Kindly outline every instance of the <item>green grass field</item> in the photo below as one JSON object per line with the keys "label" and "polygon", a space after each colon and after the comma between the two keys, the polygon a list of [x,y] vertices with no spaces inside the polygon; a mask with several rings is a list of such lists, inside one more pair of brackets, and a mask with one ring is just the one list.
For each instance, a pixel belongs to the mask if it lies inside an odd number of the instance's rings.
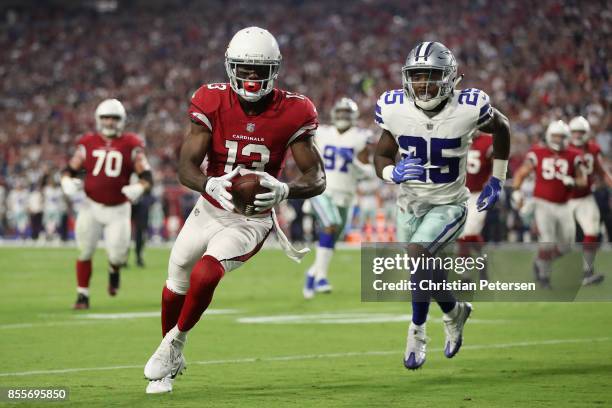
{"label": "green grass field", "polygon": [[[275,406],[316,407],[560,407],[612,406],[612,303],[477,303],[470,323],[466,326],[464,348],[452,361],[442,354],[443,334],[440,309],[433,305],[428,328],[430,340],[427,364],[414,373],[403,368],[402,361],[409,308],[405,303],[361,303],[360,298],[359,251],[339,251],[333,261],[331,276],[335,291],[308,301],[302,299],[301,288],[304,265],[295,265],[278,250],[264,250],[243,267],[227,275],[218,288],[209,315],[205,316],[190,334],[185,352],[189,370],[176,381],[173,394],[148,396],[144,392],[143,366],[160,341],[159,307],[169,250],[149,248],[146,253],[147,269],[124,269],[120,295],[111,299],[106,293],[106,255],[100,250],[95,258],[90,311],[77,313],[70,309],[75,298],[73,263],[77,252],[73,249],[0,248],[0,387],[68,386],[70,393],[69,406],[104,407],[118,406],[145,407],[228,407]],[[598,261],[599,271],[612,270],[609,254]],[[527,267],[532,256],[525,253],[517,267]],[[41,404],[17,403],[22,406]]]}

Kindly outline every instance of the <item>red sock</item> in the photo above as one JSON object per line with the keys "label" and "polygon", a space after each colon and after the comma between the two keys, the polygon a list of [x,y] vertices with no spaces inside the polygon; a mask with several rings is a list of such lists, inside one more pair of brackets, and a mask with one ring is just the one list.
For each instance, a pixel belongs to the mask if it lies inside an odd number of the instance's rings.
{"label": "red sock", "polygon": [[84,288],[88,288],[90,279],[92,272],[92,265],[91,260],[87,260],[83,261],[77,260],[76,263],[76,267],[77,283],[78,287]]}
{"label": "red sock", "polygon": [[165,286],[162,292],[162,307],[161,312],[162,332],[162,336],[165,336],[167,332],[171,330],[177,323],[186,296],[184,295],[177,294],[173,292]]}
{"label": "red sock", "polygon": [[194,266],[191,273],[190,282],[190,287],[187,293],[184,306],[181,311],[178,322],[178,327],[180,331],[188,331],[195,325],[209,305],[211,301],[215,289],[224,274],[224,269],[221,263],[216,259],[210,256],[206,255],[199,260]]}

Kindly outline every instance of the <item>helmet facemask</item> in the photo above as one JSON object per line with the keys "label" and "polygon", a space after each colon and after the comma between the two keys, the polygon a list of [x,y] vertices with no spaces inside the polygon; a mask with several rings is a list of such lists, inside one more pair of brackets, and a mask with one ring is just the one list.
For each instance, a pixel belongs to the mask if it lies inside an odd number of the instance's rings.
{"label": "helmet facemask", "polygon": [[454,86],[454,79],[456,72],[456,67],[454,70],[449,67],[445,69],[415,66],[406,66],[402,68],[402,79],[404,90],[410,98],[412,98],[417,106],[425,110],[429,110],[433,109],[452,94]]}
{"label": "helmet facemask", "polygon": [[274,86],[274,80],[277,79],[280,66],[280,61],[262,61],[237,59],[226,57],[225,65],[227,74],[230,80],[230,85],[233,91],[245,100],[251,102],[256,102],[273,90]]}
{"label": "helmet facemask", "polygon": [[570,134],[569,128],[567,124],[561,120],[557,120],[550,123],[546,130],[545,135],[545,139],[546,143],[549,147],[555,151],[562,151],[566,149],[568,144],[569,144]]}
{"label": "helmet facemask", "polygon": [[552,150],[558,151],[562,151],[566,149],[568,144],[568,138],[566,134],[558,133],[553,133],[548,135],[547,136],[547,143]]}
{"label": "helmet facemask", "polygon": [[98,132],[107,137],[115,137],[121,134],[123,130],[124,126],[124,121],[121,117],[112,115],[101,115],[96,117],[96,127]]}
{"label": "helmet facemask", "polygon": [[335,103],[331,111],[331,121],[338,131],[343,132],[356,125],[359,115],[359,109],[356,103],[351,98],[344,97]]}
{"label": "helmet facemask", "polygon": [[125,126],[126,118],[126,113],[125,109],[119,100],[115,99],[106,99],[100,103],[96,109],[95,114],[96,128],[99,133],[106,137],[117,137],[121,135]]}

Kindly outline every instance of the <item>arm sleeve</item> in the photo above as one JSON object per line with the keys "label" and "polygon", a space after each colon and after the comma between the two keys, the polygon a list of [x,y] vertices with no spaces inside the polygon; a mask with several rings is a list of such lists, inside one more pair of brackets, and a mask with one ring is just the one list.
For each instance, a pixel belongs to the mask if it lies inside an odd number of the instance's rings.
{"label": "arm sleeve", "polygon": [[195,123],[208,128],[212,133],[214,124],[214,113],[219,104],[219,99],[218,90],[214,89],[209,89],[205,84],[193,94],[188,111],[188,114],[191,121]]}
{"label": "arm sleeve", "polygon": [[479,128],[487,125],[493,117],[493,108],[491,105],[489,96],[485,92],[481,91],[477,101],[478,115],[476,122],[476,126]]}
{"label": "arm sleeve", "polygon": [[300,120],[301,126],[292,134],[288,140],[287,145],[289,145],[299,139],[315,135],[317,129],[319,124],[318,118],[318,114],[316,108],[312,102],[306,97],[304,97],[304,102],[303,107],[300,111],[300,115],[303,118]]}
{"label": "arm sleeve", "polygon": [[374,119],[376,124],[383,129],[389,131],[389,130],[384,120],[383,107],[384,105],[383,98],[385,94],[382,94],[376,103],[375,108],[375,112]]}

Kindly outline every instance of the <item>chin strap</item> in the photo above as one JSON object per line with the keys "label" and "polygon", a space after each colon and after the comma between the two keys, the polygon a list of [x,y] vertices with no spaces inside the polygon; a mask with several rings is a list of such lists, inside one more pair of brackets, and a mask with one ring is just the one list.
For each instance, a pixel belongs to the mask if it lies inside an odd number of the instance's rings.
{"label": "chin strap", "polygon": [[456,79],[453,85],[453,88],[456,88],[457,86],[462,80],[464,78],[464,74],[460,74]]}

